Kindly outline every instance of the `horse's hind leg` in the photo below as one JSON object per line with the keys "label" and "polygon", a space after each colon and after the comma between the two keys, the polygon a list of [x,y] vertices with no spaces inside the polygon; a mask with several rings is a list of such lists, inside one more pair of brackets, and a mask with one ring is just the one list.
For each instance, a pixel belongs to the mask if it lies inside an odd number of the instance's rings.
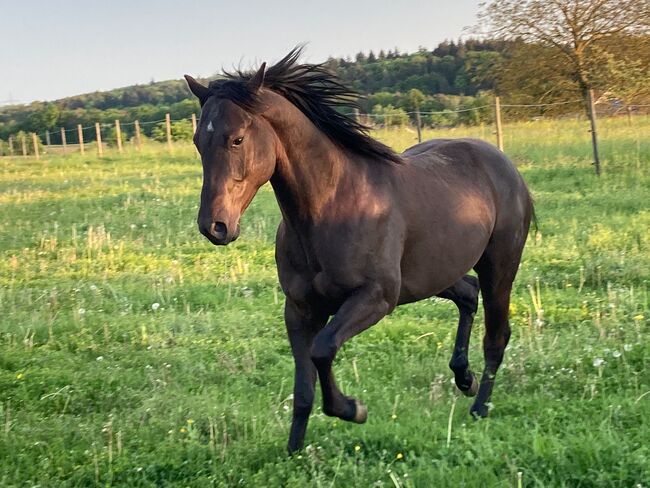
{"label": "horse's hind leg", "polygon": [[459,320],[453,353],[449,365],[454,374],[457,387],[465,396],[476,396],[478,389],[478,383],[474,374],[469,368],[468,350],[473,320],[478,307],[479,281],[475,276],[466,275],[453,285],[436,296],[453,301],[459,311]]}
{"label": "horse's hind leg", "polygon": [[486,329],[483,343],[485,362],[485,367],[479,387],[478,394],[469,412],[475,417],[486,417],[495,379],[496,374],[502,362],[505,350],[511,334],[508,318],[511,291],[514,279],[517,272],[526,236],[526,232],[511,234],[493,235],[490,244],[475,267],[479,277],[485,317],[485,323]]}

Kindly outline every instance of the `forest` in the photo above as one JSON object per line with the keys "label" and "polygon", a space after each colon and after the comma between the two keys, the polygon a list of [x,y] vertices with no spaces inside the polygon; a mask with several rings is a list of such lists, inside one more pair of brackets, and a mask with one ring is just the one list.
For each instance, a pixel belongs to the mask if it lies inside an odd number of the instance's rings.
{"label": "forest", "polygon": [[[432,50],[423,47],[412,53],[403,53],[396,49],[356,53],[354,57],[328,59],[325,63],[360,94],[359,109],[368,123],[380,125],[402,125],[414,120],[416,108],[422,113],[422,124],[436,127],[490,123],[492,118],[491,101],[495,93],[512,103],[552,103],[580,98],[580,89],[566,60],[559,59],[548,46],[517,40],[468,39],[457,41],[444,41]],[[59,128],[74,129],[76,125],[91,126],[96,122],[110,124],[118,118],[124,125],[139,119],[147,136],[162,137],[160,127],[147,122],[161,121],[168,112],[177,123],[174,137],[191,138],[191,131],[182,120],[199,111],[198,102],[191,96],[183,79],[130,86],[108,91],[83,94],[50,102],[37,102],[0,108],[0,141],[20,132],[52,132],[52,142],[57,143]],[[609,42],[610,50],[598,57],[592,67],[594,84],[604,98],[625,103],[642,103],[650,98],[647,86],[650,52],[647,37],[621,36]],[[581,107],[561,105],[510,113],[510,117],[535,117],[580,111]]]}

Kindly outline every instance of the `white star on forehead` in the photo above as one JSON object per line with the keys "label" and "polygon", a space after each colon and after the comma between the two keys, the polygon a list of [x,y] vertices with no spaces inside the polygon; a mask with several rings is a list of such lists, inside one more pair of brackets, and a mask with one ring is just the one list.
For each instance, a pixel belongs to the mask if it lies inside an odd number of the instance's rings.
{"label": "white star on forehead", "polygon": [[214,128],[211,120],[208,125],[206,130],[208,131],[206,132],[214,132]]}

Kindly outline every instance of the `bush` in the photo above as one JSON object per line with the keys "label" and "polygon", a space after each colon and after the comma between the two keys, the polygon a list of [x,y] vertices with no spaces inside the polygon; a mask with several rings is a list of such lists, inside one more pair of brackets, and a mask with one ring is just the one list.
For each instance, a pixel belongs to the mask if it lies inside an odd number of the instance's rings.
{"label": "bush", "polygon": [[[171,132],[173,141],[191,141],[193,137],[193,133],[191,121],[187,120],[179,120],[171,123]],[[161,122],[154,127],[151,136],[154,140],[161,142],[166,142],[167,138],[166,133],[166,126],[165,122]]]}

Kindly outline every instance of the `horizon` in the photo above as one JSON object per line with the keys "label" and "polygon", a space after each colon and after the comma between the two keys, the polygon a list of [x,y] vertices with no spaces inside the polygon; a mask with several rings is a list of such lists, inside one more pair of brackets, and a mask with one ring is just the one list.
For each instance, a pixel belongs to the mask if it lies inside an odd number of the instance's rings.
{"label": "horizon", "polygon": [[[382,0],[375,2],[364,0],[351,5],[339,0],[329,4],[327,9],[311,5],[302,5],[293,0],[285,0],[272,12],[259,13],[267,4],[256,0],[238,8],[239,15],[251,24],[242,32],[240,25],[220,18],[224,2],[200,0],[202,15],[198,16],[188,7],[165,1],[154,4],[158,10],[152,11],[153,1],[148,0],[132,6],[123,0],[90,9],[78,0],[74,0],[55,11],[26,12],[18,6],[10,6],[3,14],[4,19],[0,39],[6,45],[21,39],[18,47],[0,54],[0,63],[9,68],[0,80],[0,107],[54,101],[79,95],[171,80],[180,80],[185,73],[198,77],[210,77],[232,66],[256,66],[265,61],[273,64],[296,45],[304,43],[306,48],[302,59],[306,62],[322,62],[330,58],[349,58],[360,52],[399,50],[403,53],[411,53],[422,47],[433,49],[441,42],[463,40],[463,29],[475,22],[479,1],[462,0],[450,6],[444,2],[445,17],[440,17],[443,1],[425,2],[413,1],[398,5]],[[196,47],[221,43],[230,47],[211,56]],[[203,18],[216,18],[215,23],[203,27]],[[300,18],[288,14],[292,7],[298,7]],[[146,39],[146,42],[126,42],[125,39]],[[120,12],[131,9],[131,16],[123,17]],[[70,43],[49,42],[49,37]],[[105,61],[117,56],[120,60],[109,63]],[[102,17],[101,23],[93,22],[94,17]],[[146,26],[141,25],[144,18],[149,21]],[[34,36],[34,25],[40,28]],[[179,37],[170,33],[188,34]],[[411,15],[417,8],[418,16]],[[138,36],[127,36],[138,31]],[[46,76],[48,83],[40,81]]]}

